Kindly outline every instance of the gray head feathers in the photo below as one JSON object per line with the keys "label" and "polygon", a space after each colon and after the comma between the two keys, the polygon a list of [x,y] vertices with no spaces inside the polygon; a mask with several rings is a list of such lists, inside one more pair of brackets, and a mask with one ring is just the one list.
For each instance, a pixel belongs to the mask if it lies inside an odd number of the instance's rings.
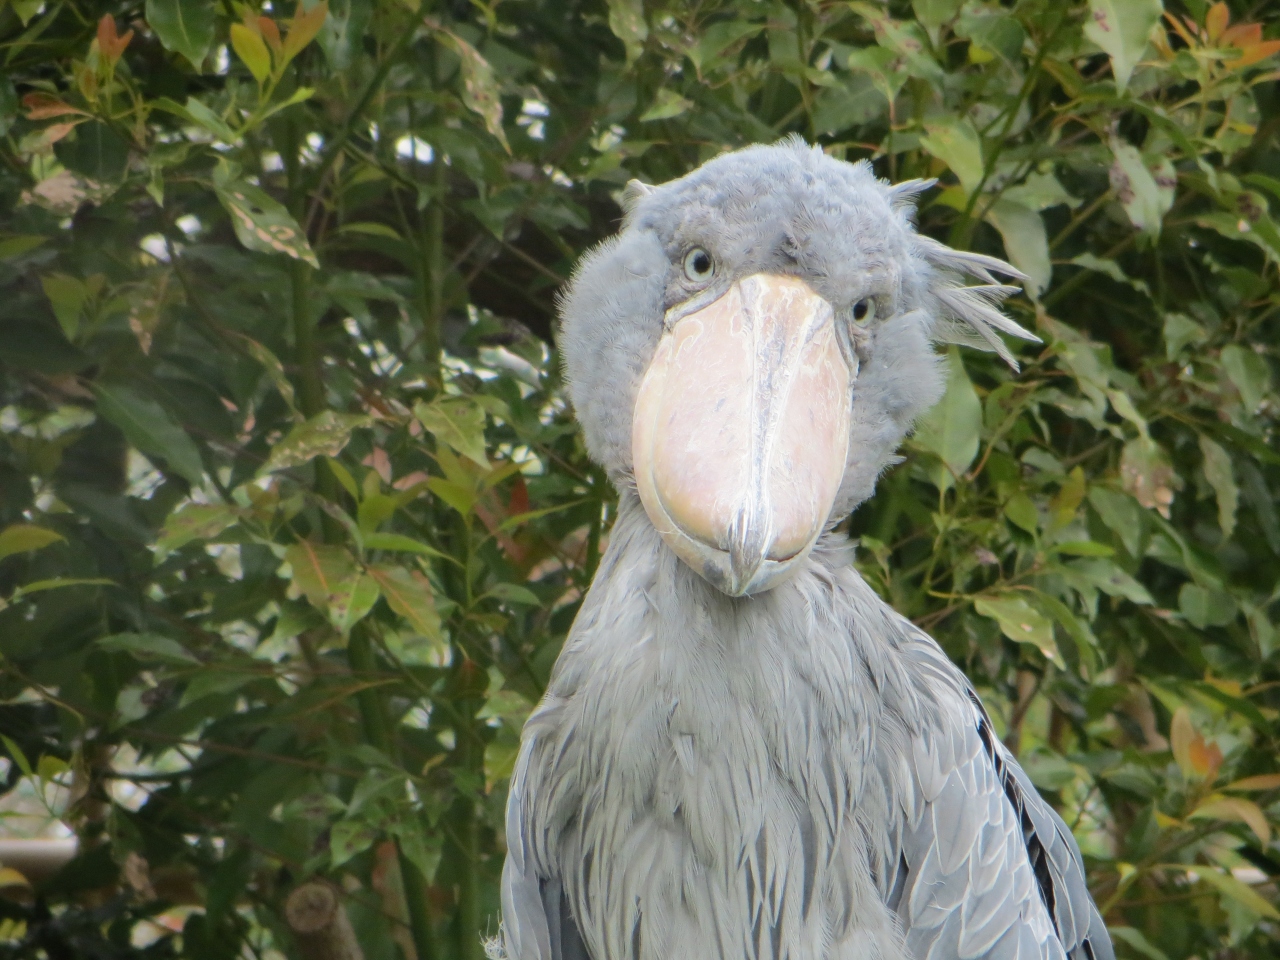
{"label": "gray head feathers", "polygon": [[[1038,338],[999,311],[999,303],[1018,289],[998,282],[997,275],[1021,279],[1019,271],[997,258],[955,250],[915,232],[915,201],[933,182],[921,179],[893,185],[876,178],[868,162],[841,162],[794,137],[771,146],[756,145],[717,157],[683,178],[655,187],[631,181],[623,192],[625,215],[622,231],[583,258],[563,299],[560,341],[569,388],[591,454],[619,483],[629,483],[631,418],[637,388],[661,337],[665,311],[692,296],[682,265],[690,249],[704,248],[716,262],[716,285],[755,273],[800,275],[831,305],[857,345],[861,368],[855,383],[850,463],[838,509],[847,510],[866,497],[916,417],[938,399],[944,386],[933,343],[958,342],[993,351],[1017,367],[1001,333],[1032,341]],[[872,319],[855,325],[851,311],[861,301],[874,303]],[[966,276],[982,282],[966,287]]]}

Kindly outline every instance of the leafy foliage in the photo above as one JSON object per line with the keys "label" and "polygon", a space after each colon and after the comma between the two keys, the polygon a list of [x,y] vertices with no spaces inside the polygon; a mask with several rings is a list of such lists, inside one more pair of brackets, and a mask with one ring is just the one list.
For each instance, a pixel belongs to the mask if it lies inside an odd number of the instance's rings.
{"label": "leafy foliage", "polygon": [[524,716],[538,698],[607,537],[613,495],[577,440],[549,346],[555,293],[580,252],[614,228],[624,181],[673,178],[725,147],[799,132],[892,178],[939,177],[920,208],[920,230],[953,244],[1009,257],[1030,277],[1014,312],[1044,339],[1015,375],[987,354],[953,353],[949,391],[852,525],[864,576],[966,667],[1034,779],[1078,831],[1096,894],[1124,957],[1270,957],[1280,947],[1277,605],[1280,595],[1280,455],[1276,448],[1280,170],[1275,24],[1260,22],[1267,5],[1186,0],[866,0],[625,0],[222,2],[211,0],[1,2],[0,153],[0,716],[9,791],[35,790],[80,839],[78,860],[34,891],[0,864],[0,956],[277,956],[294,948],[280,908],[291,886],[314,875],[338,882],[367,957],[476,958],[496,922],[504,796]]}

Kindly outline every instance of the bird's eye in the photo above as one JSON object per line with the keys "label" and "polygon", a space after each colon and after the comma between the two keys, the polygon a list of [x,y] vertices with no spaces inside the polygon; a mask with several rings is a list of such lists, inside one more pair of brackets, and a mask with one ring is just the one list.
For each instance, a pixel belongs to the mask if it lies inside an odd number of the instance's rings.
{"label": "bird's eye", "polygon": [[713,276],[715,268],[714,262],[710,254],[704,249],[700,247],[693,247],[685,256],[683,265],[685,274],[688,279],[697,282],[706,281]]}
{"label": "bird's eye", "polygon": [[863,298],[855,303],[852,310],[852,314],[855,321],[860,324],[868,323],[875,315],[875,301],[871,298]]}

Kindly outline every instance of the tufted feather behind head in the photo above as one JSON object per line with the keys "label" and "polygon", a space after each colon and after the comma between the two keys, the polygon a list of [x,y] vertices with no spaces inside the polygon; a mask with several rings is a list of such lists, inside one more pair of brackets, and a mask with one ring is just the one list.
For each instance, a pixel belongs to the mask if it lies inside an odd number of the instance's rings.
{"label": "tufted feather behind head", "polygon": [[[1025,275],[1009,264],[994,257],[953,249],[929,237],[916,235],[916,252],[933,270],[927,289],[935,304],[933,338],[937,342],[956,343],[995,352],[1016,370],[1019,364],[996,330],[1026,340],[1039,342],[1039,338],[998,310],[999,304],[1019,288],[999,283],[994,274],[1001,274],[1018,279],[1025,279]],[[979,285],[964,285],[962,279],[966,275],[985,281]],[[913,181],[903,186],[921,182]]]}

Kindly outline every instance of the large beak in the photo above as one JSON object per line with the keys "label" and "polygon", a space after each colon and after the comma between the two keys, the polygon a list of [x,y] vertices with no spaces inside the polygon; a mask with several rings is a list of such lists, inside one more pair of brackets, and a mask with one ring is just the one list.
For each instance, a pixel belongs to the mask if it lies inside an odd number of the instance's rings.
{"label": "large beak", "polygon": [[738,280],[719,299],[671,322],[640,385],[633,421],[633,459],[638,492],[650,519],[672,551],[712,584],[733,597],[763,591],[784,580],[807,555],[826,524],[844,473],[849,439],[854,358],[843,351],[830,304],[797,277],[761,274]]}

